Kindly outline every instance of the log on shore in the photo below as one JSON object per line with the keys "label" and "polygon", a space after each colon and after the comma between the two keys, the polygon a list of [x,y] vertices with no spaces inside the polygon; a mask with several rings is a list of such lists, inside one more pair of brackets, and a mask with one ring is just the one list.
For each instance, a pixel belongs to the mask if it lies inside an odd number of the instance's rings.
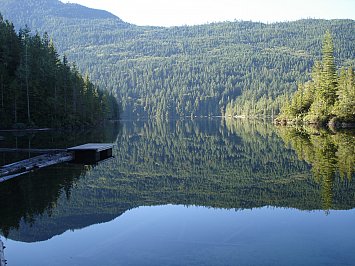
{"label": "log on shore", "polygon": [[46,154],[38,156],[7,165],[0,168],[0,183],[15,177],[33,170],[53,165],[61,163],[66,162],[72,161],[74,159],[74,155],[70,152],[59,152],[61,153],[50,154]]}

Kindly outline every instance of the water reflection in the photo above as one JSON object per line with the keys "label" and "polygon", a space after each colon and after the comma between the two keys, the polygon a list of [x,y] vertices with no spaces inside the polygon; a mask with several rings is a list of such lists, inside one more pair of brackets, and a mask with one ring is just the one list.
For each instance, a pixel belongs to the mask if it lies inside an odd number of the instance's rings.
{"label": "water reflection", "polygon": [[[69,202],[73,188],[84,174],[92,168],[84,165],[62,164],[32,172],[0,184],[0,211],[1,215],[0,226],[2,234],[6,237],[10,237],[23,231],[27,232],[20,237],[21,241],[30,242],[37,240],[45,240],[54,235],[62,233],[69,229],[66,224],[56,231],[50,232],[46,235],[33,235],[33,231],[26,229],[32,227],[45,217],[50,219],[57,210],[58,201],[62,198]],[[103,128],[81,131],[44,131],[22,132],[3,132],[4,138],[0,146],[0,165],[5,164],[38,155],[27,152],[3,152],[9,148],[47,149],[56,148],[63,148],[90,142],[115,142],[120,129],[120,124],[110,123]]]}
{"label": "water reflection", "polygon": [[[41,171],[30,173],[15,180],[11,180],[3,183],[0,187],[0,200],[1,220],[0,224],[2,233],[7,238],[11,232],[15,232],[22,227],[32,227],[37,221],[45,216],[51,217],[56,208],[59,197],[63,196],[70,201],[71,192],[74,186],[79,179],[81,175],[85,170],[85,166],[81,165],[72,165],[66,164],[59,167],[57,166],[41,170]],[[27,237],[25,233],[21,241],[31,242],[33,238]],[[46,238],[41,238],[38,240],[46,240]],[[67,231],[66,227],[62,232]]]}
{"label": "water reflection", "polygon": [[[331,203],[327,202],[325,196],[327,189],[319,179],[315,179],[309,164],[304,161],[305,157],[297,158],[298,154],[293,149],[285,148],[285,143],[278,135],[284,136],[286,132],[281,132],[268,123],[212,119],[165,122],[151,121],[123,122],[116,140],[117,145],[114,151],[114,159],[103,163],[93,168],[86,168],[82,166],[65,165],[36,172],[28,176],[0,186],[0,212],[7,217],[0,221],[1,232],[11,239],[29,242],[42,241],[63,233],[68,229],[75,230],[93,224],[110,221],[130,210],[140,206],[151,206],[172,204],[189,206],[193,205],[238,210],[267,206],[294,208],[302,210],[340,209],[344,210],[354,208],[355,185],[347,170],[345,182],[331,182]],[[332,146],[320,154],[335,154],[339,157],[349,145],[345,144],[336,144],[337,149]],[[345,162],[337,163],[331,160],[332,166],[344,164],[342,169],[348,169]]]}
{"label": "water reflection", "polygon": [[58,149],[76,146],[87,143],[103,143],[108,142],[110,143],[116,141],[120,128],[121,124],[117,122],[111,122],[99,127],[91,129],[85,129],[73,131],[67,130],[22,131],[4,131],[0,132],[2,139],[0,142],[0,166],[38,155],[30,152],[24,152],[10,151],[7,149]]}
{"label": "water reflection", "polygon": [[108,223],[94,225],[74,232],[69,231],[58,237],[54,237],[51,241],[28,244],[11,241],[7,241],[6,255],[9,261],[9,265],[34,265],[38,266],[75,265],[103,265],[107,266],[126,265],[148,266],[163,265],[177,266],[184,265],[202,265],[215,266],[238,265],[242,266],[251,265],[305,265],[309,266],[328,265],[353,265],[355,260],[354,245],[355,233],[353,227],[355,220],[355,210],[347,211],[334,211],[329,217],[319,210],[311,213],[279,208],[264,208],[249,210],[232,211],[191,206],[187,208],[183,206],[165,205],[166,206],[141,207],[128,211],[118,218]]}
{"label": "water reflection", "polygon": [[322,209],[327,210],[332,209],[339,197],[347,197],[346,193],[342,195],[336,195],[337,191],[336,186],[342,185],[346,186],[351,184],[352,178],[355,171],[355,134],[351,131],[344,131],[335,133],[320,129],[316,129],[308,127],[301,128],[289,127],[281,127],[277,129],[279,134],[288,146],[295,150],[300,160],[304,160],[309,163],[312,167],[311,171],[316,182],[322,186],[322,198],[323,202]]}

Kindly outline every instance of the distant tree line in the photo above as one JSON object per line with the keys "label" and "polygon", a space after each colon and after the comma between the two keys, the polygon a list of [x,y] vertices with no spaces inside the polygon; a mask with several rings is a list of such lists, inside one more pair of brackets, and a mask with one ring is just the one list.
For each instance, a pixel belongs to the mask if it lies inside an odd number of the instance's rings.
{"label": "distant tree line", "polygon": [[328,30],[324,38],[322,53],[323,57],[321,62],[316,62],[313,68],[312,75],[312,80],[306,83],[298,85],[298,89],[290,101],[285,103],[283,107],[280,115],[276,120],[276,122],[284,124],[290,123],[323,124],[329,123],[335,125],[342,123],[355,123],[355,86],[354,71],[353,67],[343,68],[337,71],[334,58],[334,48],[332,36]]}
{"label": "distant tree line", "polygon": [[0,13],[0,128],[45,126],[56,127],[75,127],[95,124],[104,119],[116,119],[118,114],[118,107],[116,99],[109,93],[100,90],[89,80],[88,74],[83,78],[75,65],[70,66],[66,57],[60,58],[52,42],[46,33],[42,37],[38,34],[31,35],[28,26],[16,33],[12,23],[4,20]]}

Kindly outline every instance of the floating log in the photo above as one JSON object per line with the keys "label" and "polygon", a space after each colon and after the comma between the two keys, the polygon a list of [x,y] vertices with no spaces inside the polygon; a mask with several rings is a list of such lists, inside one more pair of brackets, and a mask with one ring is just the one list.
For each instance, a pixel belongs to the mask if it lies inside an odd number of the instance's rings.
{"label": "floating log", "polygon": [[25,153],[39,153],[37,154],[46,153],[54,153],[63,152],[67,150],[65,149],[35,149],[17,148],[0,148],[0,152],[9,153],[13,152],[20,153],[20,152]]}
{"label": "floating log", "polygon": [[0,240],[0,266],[5,266],[7,264],[5,258],[4,253],[4,249],[5,247],[1,239]]}
{"label": "floating log", "polygon": [[36,128],[38,129],[34,128],[33,129],[29,128],[31,129],[1,129],[0,132],[34,132],[45,131],[49,131],[53,129],[49,128]]}
{"label": "floating log", "polygon": [[72,161],[74,158],[73,153],[69,152],[59,152],[61,153],[47,154],[41,155],[4,166],[0,168],[0,183],[18,176],[22,174],[26,173],[35,169],[38,169],[52,165],[60,163]]}

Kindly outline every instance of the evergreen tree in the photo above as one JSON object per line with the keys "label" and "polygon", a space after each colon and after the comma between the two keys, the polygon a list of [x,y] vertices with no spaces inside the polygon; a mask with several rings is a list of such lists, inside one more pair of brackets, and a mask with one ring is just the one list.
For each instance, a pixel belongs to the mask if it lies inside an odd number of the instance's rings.
{"label": "evergreen tree", "polygon": [[349,67],[348,69],[342,68],[340,72],[339,83],[337,93],[338,99],[335,104],[333,114],[339,118],[344,121],[355,121],[355,83],[354,72],[353,68]]}
{"label": "evergreen tree", "polygon": [[352,66],[346,70],[343,67],[340,71],[340,77],[338,77],[333,55],[334,51],[333,42],[330,32],[327,31],[324,38],[322,53],[323,57],[322,63],[316,63],[313,69],[312,76],[312,80],[304,85],[300,85],[299,88],[293,96],[291,103],[285,105],[280,115],[276,120],[277,123],[288,123],[303,122],[313,124],[324,124],[331,121],[330,125],[337,121],[351,122],[355,121],[355,97],[354,74]]}
{"label": "evergreen tree", "polygon": [[[28,27],[19,31],[17,35],[12,24],[4,20],[0,14],[0,116],[1,120],[0,128],[25,126],[72,127],[95,124],[106,118],[117,119],[117,102],[110,97],[101,97],[102,93],[89,79],[88,75],[83,79],[75,65],[70,67],[66,57],[61,62],[52,42],[46,33],[41,37],[38,33],[32,36]],[[110,106],[109,110],[104,106]]]}
{"label": "evergreen tree", "polygon": [[337,79],[336,69],[334,61],[334,49],[332,37],[329,31],[327,31],[324,37],[322,52],[322,63],[320,68],[316,66],[316,71],[313,75],[317,79],[314,81],[315,85],[315,97],[314,101],[311,106],[309,114],[304,119],[309,123],[319,123],[323,124],[328,120],[331,114],[332,107],[336,101]]}
{"label": "evergreen tree", "polygon": [[326,102],[327,110],[328,112],[330,106],[334,104],[336,97],[337,79],[336,68],[334,60],[334,47],[332,37],[328,29],[325,35],[323,44],[322,55],[323,60],[322,63],[321,88],[320,86],[319,95],[320,99]]}

